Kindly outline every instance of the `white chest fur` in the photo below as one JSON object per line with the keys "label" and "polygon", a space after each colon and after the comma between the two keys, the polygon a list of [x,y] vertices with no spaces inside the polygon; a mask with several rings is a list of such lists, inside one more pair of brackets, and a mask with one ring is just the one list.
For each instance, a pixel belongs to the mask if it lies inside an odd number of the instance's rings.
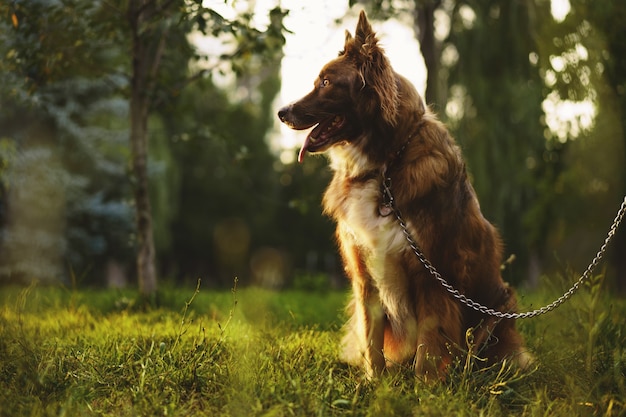
{"label": "white chest fur", "polygon": [[402,267],[401,255],[409,247],[395,216],[381,216],[379,210],[381,199],[381,178],[377,176],[366,180],[358,180],[364,173],[376,171],[376,167],[371,164],[365,156],[352,146],[335,147],[331,152],[331,166],[335,171],[335,175],[325,196],[325,209],[334,217],[338,224],[340,239],[349,239],[350,243],[357,246],[362,261],[365,265],[372,284],[377,290],[379,298],[391,323],[394,333],[404,333],[403,324],[410,315],[408,296],[408,280]]}
{"label": "white chest fur", "polygon": [[365,262],[370,274],[375,282],[379,283],[386,277],[385,265],[389,263],[390,258],[397,257],[406,246],[406,241],[394,215],[381,216],[379,210],[381,199],[381,179],[377,178],[361,181],[355,181],[351,178],[357,177],[362,173],[375,169],[365,156],[352,146],[334,148],[331,154],[331,166],[336,171],[331,188],[334,202],[337,206],[332,210],[341,232],[345,236],[350,236],[353,241],[365,254]]}
{"label": "white chest fur", "polygon": [[343,215],[337,222],[345,239],[349,236],[359,248],[373,284],[378,291],[378,296],[391,323],[394,332],[398,335],[405,333],[403,326],[410,312],[407,296],[408,292],[408,283],[405,272],[401,266],[401,254],[407,247],[407,243],[394,215],[383,217],[378,214],[380,186],[377,180],[371,180],[356,186],[351,186],[343,203]]}

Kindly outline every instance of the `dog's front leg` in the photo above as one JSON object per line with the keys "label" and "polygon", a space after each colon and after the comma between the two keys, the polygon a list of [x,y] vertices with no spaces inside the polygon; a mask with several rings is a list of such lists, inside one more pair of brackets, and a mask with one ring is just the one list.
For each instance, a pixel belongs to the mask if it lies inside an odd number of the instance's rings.
{"label": "dog's front leg", "polygon": [[385,319],[385,314],[379,299],[378,292],[374,289],[368,286],[352,285],[360,288],[354,288],[356,322],[359,324],[357,328],[361,330],[360,339],[365,371],[368,378],[372,379],[379,376],[385,368],[385,360],[383,352]]}
{"label": "dog's front leg", "polygon": [[385,366],[385,359],[383,353],[385,318],[385,313],[381,304],[378,291],[373,285],[372,279],[364,262],[360,248],[352,242],[351,235],[340,228],[337,235],[340,243],[340,250],[344,263],[346,272],[351,281],[353,290],[352,299],[349,309],[351,317],[346,328],[347,332],[342,342],[343,348],[342,358],[350,363],[362,365],[365,369],[367,376],[373,378],[381,374]]}

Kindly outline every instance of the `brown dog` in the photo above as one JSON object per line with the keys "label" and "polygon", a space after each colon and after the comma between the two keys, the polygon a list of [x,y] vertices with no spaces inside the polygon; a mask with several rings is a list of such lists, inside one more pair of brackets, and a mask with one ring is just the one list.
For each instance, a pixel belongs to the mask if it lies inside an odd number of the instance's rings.
{"label": "brown dog", "polygon": [[392,69],[363,11],[359,18],[354,38],[347,31],[344,49],[338,56],[323,67],[311,93],[278,111],[279,119],[293,129],[311,129],[298,156],[301,162],[306,152],[328,152],[334,174],[323,200],[325,213],[337,221],[337,237],[346,272],[352,282],[353,296],[349,309],[351,315],[343,342],[343,360],[364,366],[368,376],[377,376],[387,366],[412,362],[416,373],[427,378],[441,378],[454,357],[464,352],[485,357],[492,361],[509,358],[524,366],[530,361],[512,319],[499,320],[468,308],[447,293],[422,265],[410,247],[382,192],[383,178],[389,178],[396,206],[402,214],[410,232],[426,256],[448,282],[466,296],[491,308],[508,312],[516,310],[516,297],[500,276],[502,247],[497,231],[482,215],[459,149],[446,129],[427,108],[411,83]]}

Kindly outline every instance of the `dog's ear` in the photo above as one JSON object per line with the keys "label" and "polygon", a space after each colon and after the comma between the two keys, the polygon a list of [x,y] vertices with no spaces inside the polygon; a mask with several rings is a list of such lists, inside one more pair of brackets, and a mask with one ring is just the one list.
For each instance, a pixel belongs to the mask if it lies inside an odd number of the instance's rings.
{"label": "dog's ear", "polygon": [[371,25],[368,20],[365,11],[360,11],[359,17],[355,33],[355,39],[357,44],[367,47],[367,45],[373,40],[375,44],[377,41],[376,37]]}
{"label": "dog's ear", "polygon": [[382,48],[378,47],[378,40],[370,24],[364,11],[361,11],[357,25],[354,40],[350,37],[350,43],[346,37],[346,45],[352,43],[352,52],[359,55],[356,60],[359,65],[366,87],[372,88],[380,101],[380,108],[384,120],[394,127],[397,121],[397,111],[398,93],[395,76],[394,72]]}

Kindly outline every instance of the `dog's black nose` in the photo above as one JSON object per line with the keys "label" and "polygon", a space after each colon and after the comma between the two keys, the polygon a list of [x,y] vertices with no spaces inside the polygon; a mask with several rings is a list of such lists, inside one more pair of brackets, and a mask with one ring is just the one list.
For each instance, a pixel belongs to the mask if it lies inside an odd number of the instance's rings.
{"label": "dog's black nose", "polygon": [[279,119],[283,122],[285,122],[285,118],[289,110],[290,106],[285,106],[278,111],[278,115]]}

